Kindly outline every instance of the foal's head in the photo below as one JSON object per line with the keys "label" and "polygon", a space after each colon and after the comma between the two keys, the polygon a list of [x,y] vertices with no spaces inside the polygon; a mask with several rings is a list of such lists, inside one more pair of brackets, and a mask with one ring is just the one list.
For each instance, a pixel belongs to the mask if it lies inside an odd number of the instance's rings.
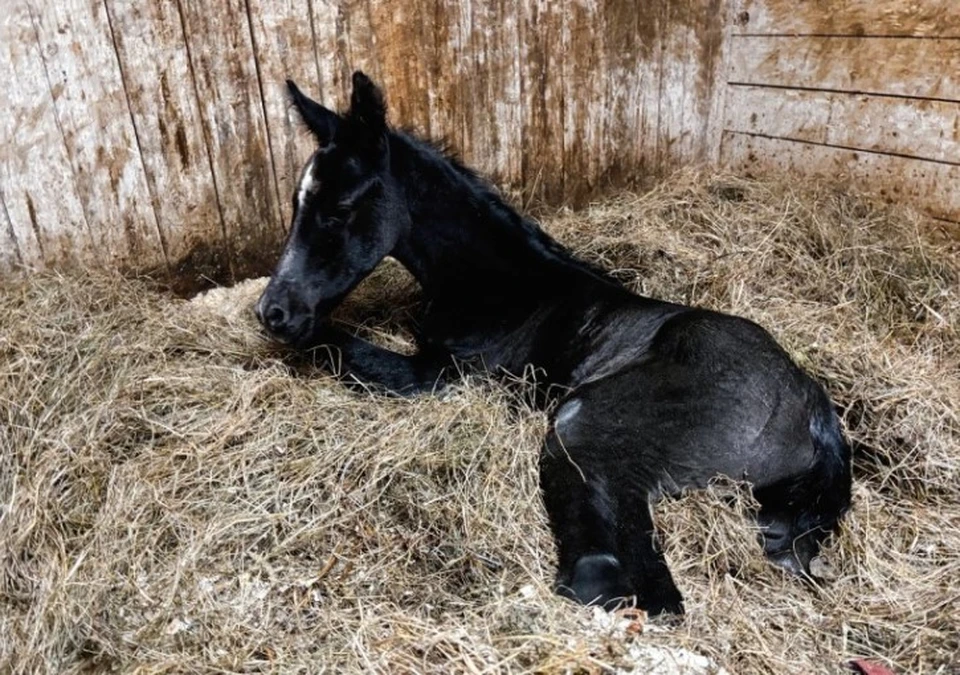
{"label": "foal's head", "polygon": [[366,75],[358,71],[354,73],[350,109],[344,114],[337,114],[305,96],[291,80],[287,82],[293,105],[317,141],[318,147],[303,168],[299,184],[293,196],[293,218],[287,242],[271,280],[256,306],[256,313],[263,326],[278,341],[293,344],[308,343],[318,321],[324,319],[342,300],[392,249],[409,224],[409,217],[401,202],[396,183],[391,177],[385,102],[381,92]]}

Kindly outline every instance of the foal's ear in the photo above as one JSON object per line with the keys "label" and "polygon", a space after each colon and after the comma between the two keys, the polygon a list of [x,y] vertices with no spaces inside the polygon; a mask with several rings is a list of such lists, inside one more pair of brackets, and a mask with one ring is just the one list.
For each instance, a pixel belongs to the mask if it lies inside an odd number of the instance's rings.
{"label": "foal's ear", "polygon": [[365,128],[375,136],[380,137],[386,130],[386,105],[383,92],[360,70],[354,72],[352,79],[353,88],[351,98],[351,104],[348,116],[350,120],[359,126]]}
{"label": "foal's ear", "polygon": [[340,117],[334,112],[326,108],[303,94],[294,82],[288,79],[286,82],[291,101],[303,121],[316,138],[320,146],[328,145],[335,135]]}

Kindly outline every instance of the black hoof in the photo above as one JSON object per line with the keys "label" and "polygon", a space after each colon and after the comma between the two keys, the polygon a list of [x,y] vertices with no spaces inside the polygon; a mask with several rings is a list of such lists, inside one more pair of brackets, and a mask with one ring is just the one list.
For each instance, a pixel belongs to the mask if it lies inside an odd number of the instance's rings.
{"label": "black hoof", "polygon": [[583,604],[601,606],[608,610],[614,609],[622,603],[632,594],[624,582],[622,568],[615,556],[608,554],[592,554],[581,557],[576,563],[569,583],[559,585],[557,589],[558,594]]}
{"label": "black hoof", "polygon": [[681,616],[685,613],[682,596],[677,588],[671,584],[668,588],[662,586],[656,589],[648,591],[642,596],[638,605],[641,609],[645,610],[649,616],[666,615],[672,615]]}

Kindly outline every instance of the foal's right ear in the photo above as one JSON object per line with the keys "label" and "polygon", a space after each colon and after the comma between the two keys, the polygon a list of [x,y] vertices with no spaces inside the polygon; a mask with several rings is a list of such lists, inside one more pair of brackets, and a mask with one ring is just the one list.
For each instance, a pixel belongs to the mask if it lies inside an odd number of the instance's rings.
{"label": "foal's right ear", "polygon": [[336,113],[326,108],[303,94],[294,82],[290,79],[286,81],[291,101],[303,121],[316,138],[320,146],[326,146],[332,141],[335,135],[340,118]]}

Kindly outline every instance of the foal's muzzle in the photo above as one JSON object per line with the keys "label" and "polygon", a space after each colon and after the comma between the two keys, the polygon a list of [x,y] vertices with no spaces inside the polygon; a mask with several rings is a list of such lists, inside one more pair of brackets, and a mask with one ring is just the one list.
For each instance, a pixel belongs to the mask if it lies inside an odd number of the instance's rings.
{"label": "foal's muzzle", "polygon": [[291,303],[268,297],[266,292],[255,305],[255,313],[259,322],[273,339],[285,344],[300,342],[308,333],[312,322],[310,313],[304,312],[297,312],[291,307]]}

